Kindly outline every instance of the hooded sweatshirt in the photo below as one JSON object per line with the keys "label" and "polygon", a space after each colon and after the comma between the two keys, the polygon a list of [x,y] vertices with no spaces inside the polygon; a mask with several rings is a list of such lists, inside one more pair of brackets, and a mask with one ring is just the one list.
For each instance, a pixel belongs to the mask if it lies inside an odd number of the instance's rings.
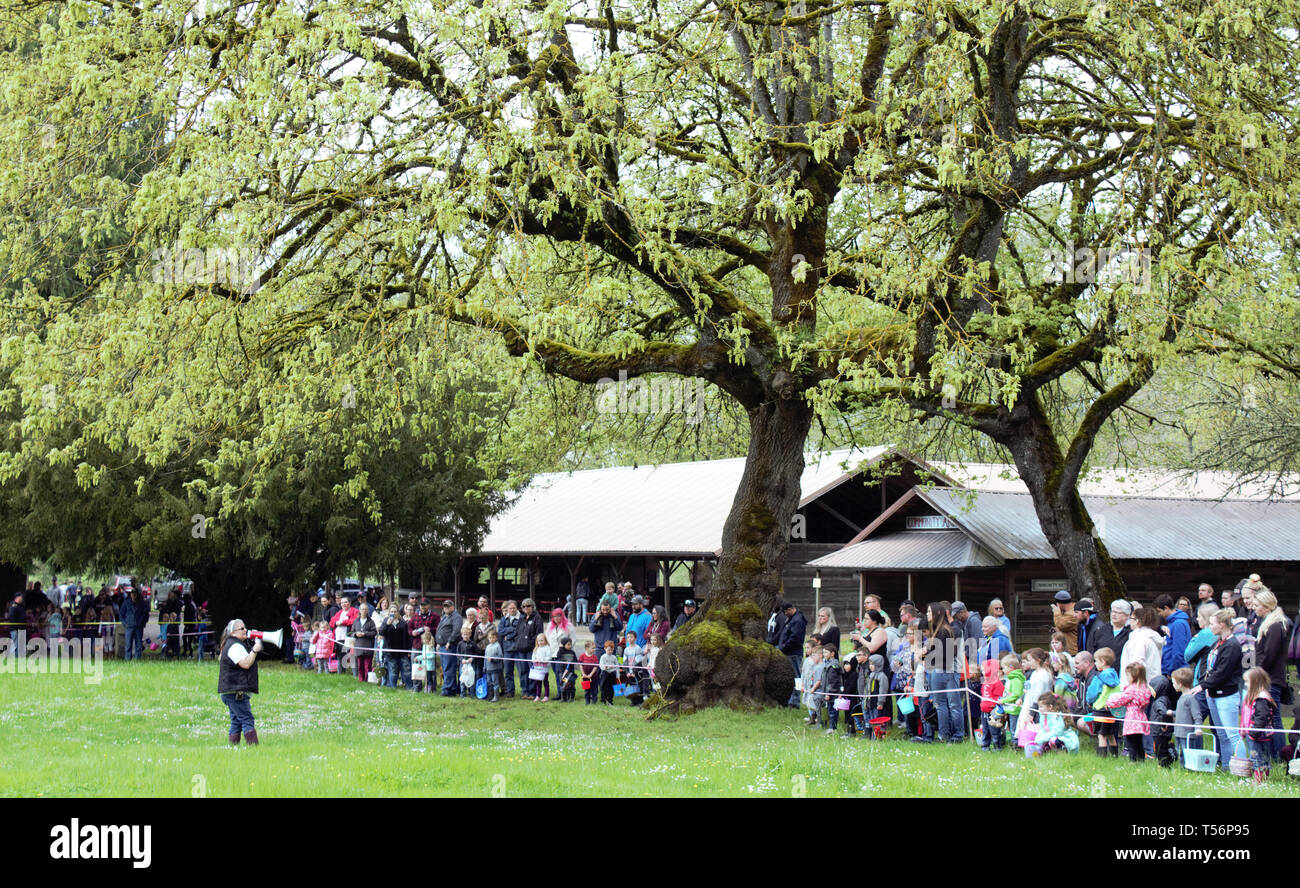
{"label": "hooded sweatshirt", "polygon": [[996,704],[1002,706],[1007,715],[1018,715],[1021,710],[1021,702],[1023,698],[1025,679],[1023,671],[1017,667],[1004,680],[1004,692]]}
{"label": "hooded sweatshirt", "polygon": [[1001,679],[998,662],[991,659],[982,663],[983,680],[980,691],[980,710],[984,713],[991,713],[1004,693],[1006,686]]}
{"label": "hooded sweatshirt", "polygon": [[1167,637],[1161,653],[1161,673],[1168,676],[1177,669],[1186,666],[1185,651],[1192,635],[1190,619],[1182,610],[1177,609],[1166,619]]}

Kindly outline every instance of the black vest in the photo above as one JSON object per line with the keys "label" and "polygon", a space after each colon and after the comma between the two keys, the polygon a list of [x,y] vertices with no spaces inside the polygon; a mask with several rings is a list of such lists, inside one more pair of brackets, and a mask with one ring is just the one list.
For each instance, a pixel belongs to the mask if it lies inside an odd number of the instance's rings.
{"label": "black vest", "polygon": [[218,693],[223,694],[240,692],[251,693],[258,693],[258,676],[256,658],[250,668],[244,669],[232,661],[228,655],[233,644],[240,643],[251,651],[251,645],[248,641],[242,642],[232,635],[222,647],[219,657]]}

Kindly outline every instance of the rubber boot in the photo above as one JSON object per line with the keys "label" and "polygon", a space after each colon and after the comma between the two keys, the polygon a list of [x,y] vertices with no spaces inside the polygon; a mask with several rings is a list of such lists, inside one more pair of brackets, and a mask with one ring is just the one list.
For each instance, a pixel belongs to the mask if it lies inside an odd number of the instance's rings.
{"label": "rubber boot", "polygon": [[244,732],[244,739],[247,745],[251,746],[258,744],[258,737],[255,729]]}
{"label": "rubber boot", "polygon": [[230,745],[235,746],[239,744],[241,734],[237,731],[229,733],[229,741]]}

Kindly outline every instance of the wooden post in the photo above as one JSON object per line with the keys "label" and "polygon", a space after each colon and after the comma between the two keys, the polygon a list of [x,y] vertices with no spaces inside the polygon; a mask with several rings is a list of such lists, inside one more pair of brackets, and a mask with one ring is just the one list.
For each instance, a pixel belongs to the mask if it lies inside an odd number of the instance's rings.
{"label": "wooden post", "polygon": [[858,597],[859,605],[854,619],[860,618],[864,610],[865,604],[865,597],[867,593],[867,573],[864,571],[859,573],[859,584]]}

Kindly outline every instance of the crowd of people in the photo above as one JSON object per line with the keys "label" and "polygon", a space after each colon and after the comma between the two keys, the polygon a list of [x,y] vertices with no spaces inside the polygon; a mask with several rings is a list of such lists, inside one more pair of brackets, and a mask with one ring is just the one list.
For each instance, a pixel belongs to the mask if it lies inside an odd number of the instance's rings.
{"label": "crowd of people", "polygon": [[983,619],[960,601],[931,603],[922,611],[910,600],[900,605],[896,622],[886,615],[877,596],[866,596],[864,614],[848,637],[853,650],[841,659],[841,632],[831,608],[820,608],[813,627],[792,603],[780,602],[768,622],[768,640],[790,657],[799,679],[788,705],[806,711],[805,724],[835,735],[842,712],[845,735],[878,736],[883,725],[896,724],[916,743],[961,743],[971,736],[984,751],[1020,747],[1037,756],[1052,751],[1080,752],[1080,733],[1093,736],[1098,756],[1126,755],[1132,761],[1154,760],[1165,767],[1183,759],[1187,748],[1213,749],[1220,769],[1267,779],[1272,762],[1291,759],[1295,748],[1282,724],[1282,707],[1294,703],[1287,677],[1288,664],[1300,664],[1300,634],[1257,574],[1218,597],[1207,583],[1199,587],[1196,602],[1161,594],[1149,605],[1117,599],[1104,620],[1091,599],[1074,600],[1068,592],[1058,592],[1052,607],[1055,630],[1048,645],[1015,652],[1003,603],[995,598]]}
{"label": "crowd of people", "polygon": [[304,600],[289,596],[293,657],[304,670],[347,675],[362,681],[451,696],[475,696],[490,702],[516,696],[539,702],[574,702],[581,690],[585,704],[612,704],[616,695],[626,696],[632,705],[639,705],[654,690],[657,655],[672,632],[696,613],[696,603],[689,599],[677,620],[671,624],[665,608],[634,592],[630,583],[608,584],[589,620],[583,622],[593,637],[579,645],[570,609],[558,607],[543,616],[531,598],[505,601],[496,615],[485,596],[461,613],[450,598],[436,612],[430,599],[391,600],[376,588],[353,596],[318,589]]}
{"label": "crowd of people", "polygon": [[[145,629],[150,619],[151,605],[138,586],[116,587],[101,586],[97,591],[73,583],[47,593],[40,582],[33,582],[23,591],[13,594],[6,606],[0,637],[16,637],[21,631],[28,640],[39,639],[55,644],[65,641],[83,641],[100,650],[104,656],[130,660],[140,658],[145,648]],[[201,659],[213,649],[206,611],[195,602],[191,593],[173,591],[157,604],[159,633],[155,647],[164,658],[196,657]]]}

